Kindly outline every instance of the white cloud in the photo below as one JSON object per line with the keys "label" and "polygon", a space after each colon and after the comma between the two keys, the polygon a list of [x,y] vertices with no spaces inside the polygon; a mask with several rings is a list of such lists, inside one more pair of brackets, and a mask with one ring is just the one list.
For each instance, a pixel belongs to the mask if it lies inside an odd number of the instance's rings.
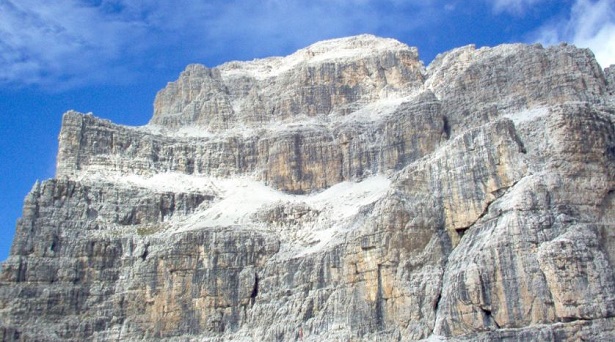
{"label": "white cloud", "polygon": [[[461,2],[450,0],[320,0],[309,1],[291,0],[218,0],[202,1],[180,0],[74,0],[52,1],[22,0],[0,0],[0,86],[15,85],[37,85],[53,89],[95,84],[131,82],[140,75],[157,70],[178,70],[188,63],[201,62],[212,66],[230,59],[242,59],[286,54],[319,40],[363,33],[371,33],[387,37],[417,37],[434,43],[438,38],[439,21],[462,10]],[[545,25],[536,32],[533,40],[548,44],[566,41],[592,49],[603,66],[615,62],[615,25],[612,0],[566,0],[575,2],[568,18]],[[494,12],[522,15],[534,6],[551,0],[484,0]]]}
{"label": "white cloud", "polygon": [[427,27],[437,20],[436,8],[443,8],[445,0],[388,0],[384,1],[372,0],[316,0],[308,2],[297,0],[230,0],[195,1],[185,0],[76,0],[54,1],[20,0],[0,0],[0,84],[32,84],[55,88],[59,83],[66,87],[77,85],[130,80],[137,72],[176,62],[182,64],[207,59],[219,63],[231,56],[242,58],[287,53],[321,39],[361,33],[371,33],[393,36],[407,34],[418,27]]}
{"label": "white cloud", "polygon": [[0,70],[0,81],[12,83],[31,84],[43,84],[52,79],[62,79],[68,82],[78,82],[77,76],[87,76],[93,79],[104,78],[104,72],[98,73],[97,68],[109,68],[109,63],[121,57],[125,48],[144,32],[137,22],[126,21],[122,18],[107,15],[94,6],[86,6],[75,1],[55,2],[42,2],[30,0],[11,1],[7,0],[0,3],[0,62],[3,66]]}
{"label": "white cloud", "polygon": [[534,41],[549,45],[556,44],[563,41],[572,43],[578,47],[589,48],[593,51],[598,61],[603,68],[615,63],[615,5],[612,0],[600,0],[596,1],[584,0],[576,0],[570,11],[569,18],[553,22],[542,27],[535,33]]}

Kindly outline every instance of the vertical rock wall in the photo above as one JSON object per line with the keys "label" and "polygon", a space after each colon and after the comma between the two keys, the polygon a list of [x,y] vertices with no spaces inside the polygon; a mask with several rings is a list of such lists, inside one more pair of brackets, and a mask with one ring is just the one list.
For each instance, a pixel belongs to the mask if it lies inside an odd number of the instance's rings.
{"label": "vertical rock wall", "polygon": [[392,40],[360,36],[318,43],[292,55],[249,62],[232,62],[213,69],[193,65],[157,95],[152,123],[140,128],[123,127],[91,116],[70,112],[63,117],[56,178],[36,184],[26,199],[11,252],[0,273],[0,338],[4,341],[162,340],[221,341],[424,340],[615,340],[615,189],[615,140],[612,68],[602,72],[589,51],[567,46],[550,47],[511,45],[477,49],[469,46],[442,54],[425,70],[415,50]]}

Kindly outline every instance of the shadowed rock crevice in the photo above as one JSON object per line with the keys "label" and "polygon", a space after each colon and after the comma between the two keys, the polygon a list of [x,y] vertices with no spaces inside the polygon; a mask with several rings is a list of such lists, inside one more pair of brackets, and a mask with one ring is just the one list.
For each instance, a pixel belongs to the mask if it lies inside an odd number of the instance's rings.
{"label": "shadowed rock crevice", "polygon": [[254,306],[254,304],[258,295],[259,287],[259,279],[257,274],[255,272],[254,278],[254,282],[250,296],[250,302],[251,306]]}
{"label": "shadowed rock crevice", "polygon": [[140,256],[141,260],[144,261],[146,260],[148,255],[149,255],[148,248],[150,246],[146,245],[143,250],[143,251]]}

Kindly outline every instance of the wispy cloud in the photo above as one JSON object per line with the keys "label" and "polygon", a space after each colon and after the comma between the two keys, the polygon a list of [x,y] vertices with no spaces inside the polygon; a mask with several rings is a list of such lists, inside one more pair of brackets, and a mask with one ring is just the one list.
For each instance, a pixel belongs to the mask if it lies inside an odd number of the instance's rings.
{"label": "wispy cloud", "polygon": [[568,18],[557,20],[546,25],[537,30],[533,36],[533,40],[548,45],[552,45],[561,42],[570,42],[579,47],[590,48],[594,53],[601,66],[606,67],[615,63],[615,3],[611,0],[600,0],[596,1],[584,0],[576,0],[572,7]]}
{"label": "wispy cloud", "polygon": [[495,13],[501,13],[506,12],[510,14],[519,15],[524,13],[533,6],[545,1],[546,0],[487,0],[487,2],[491,4],[493,9]]}
{"label": "wispy cloud", "polygon": [[288,52],[321,39],[368,32],[384,35],[406,34],[420,27],[427,27],[438,19],[437,9],[444,8],[445,0],[418,1],[378,0],[316,0],[308,2],[296,0],[272,0],[254,1],[240,0],[199,2],[186,0],[75,0],[42,2],[33,0],[0,0],[0,83],[31,84],[54,87],[59,83],[69,87],[74,85],[129,80],[143,67],[161,67],[178,59],[208,59],[221,63],[220,56],[242,58]]}
{"label": "wispy cloud", "polygon": [[64,80],[74,82],[76,77],[87,75],[94,80],[105,76],[96,72],[99,67],[113,67],[112,62],[120,58],[124,50],[144,32],[138,22],[131,22],[99,10],[95,7],[70,1],[62,2],[41,2],[29,0],[12,1],[7,0],[0,3],[0,62],[2,66],[0,70],[0,81],[4,82],[28,84],[43,84],[50,80]]}
{"label": "wispy cloud", "polygon": [[[0,86],[15,85],[35,85],[53,89],[95,84],[132,82],[141,75],[153,71],[176,70],[191,62],[202,62],[212,66],[230,59],[243,59],[286,54],[319,40],[363,33],[392,37],[418,37],[416,41],[438,41],[438,29],[459,12],[468,13],[464,2],[457,0],[285,0],[220,0],[202,1],[180,0],[66,0],[62,1],[0,0]],[[530,39],[548,44],[566,41],[592,48],[602,66],[615,62],[615,30],[612,0],[562,0],[568,6],[573,3],[568,16],[540,27]],[[489,6],[494,13],[527,18],[534,9],[557,0],[483,0],[480,4]]]}

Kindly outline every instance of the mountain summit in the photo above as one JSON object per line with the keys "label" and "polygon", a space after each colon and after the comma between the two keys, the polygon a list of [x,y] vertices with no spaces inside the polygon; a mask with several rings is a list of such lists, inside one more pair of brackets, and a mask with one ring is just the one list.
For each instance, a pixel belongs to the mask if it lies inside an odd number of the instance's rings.
{"label": "mountain summit", "polygon": [[590,51],[566,45],[551,47],[517,44],[489,48],[463,47],[441,54],[426,68],[419,59],[417,50],[394,40],[364,35],[316,43],[291,55],[244,62],[231,62],[212,68],[193,64],[157,94],[151,123],[141,127],[125,127],[85,114],[70,111],[63,116],[55,178],[35,185],[27,197],[10,254],[0,273],[0,335],[3,341],[164,340],[198,341],[447,340],[615,340],[615,109],[613,65],[603,71]]}
{"label": "mountain summit", "polygon": [[418,57],[417,50],[394,40],[364,35],[316,43],[287,57],[276,57],[246,62],[231,62],[212,69],[199,65],[189,65],[176,82],[171,83],[156,96],[154,115],[150,123],[170,128],[188,126],[213,131],[235,128],[239,125],[250,127],[259,127],[266,123],[278,123],[282,121],[296,121],[306,117],[343,115],[351,113],[365,105],[378,100],[407,95],[423,86],[424,68]]}

